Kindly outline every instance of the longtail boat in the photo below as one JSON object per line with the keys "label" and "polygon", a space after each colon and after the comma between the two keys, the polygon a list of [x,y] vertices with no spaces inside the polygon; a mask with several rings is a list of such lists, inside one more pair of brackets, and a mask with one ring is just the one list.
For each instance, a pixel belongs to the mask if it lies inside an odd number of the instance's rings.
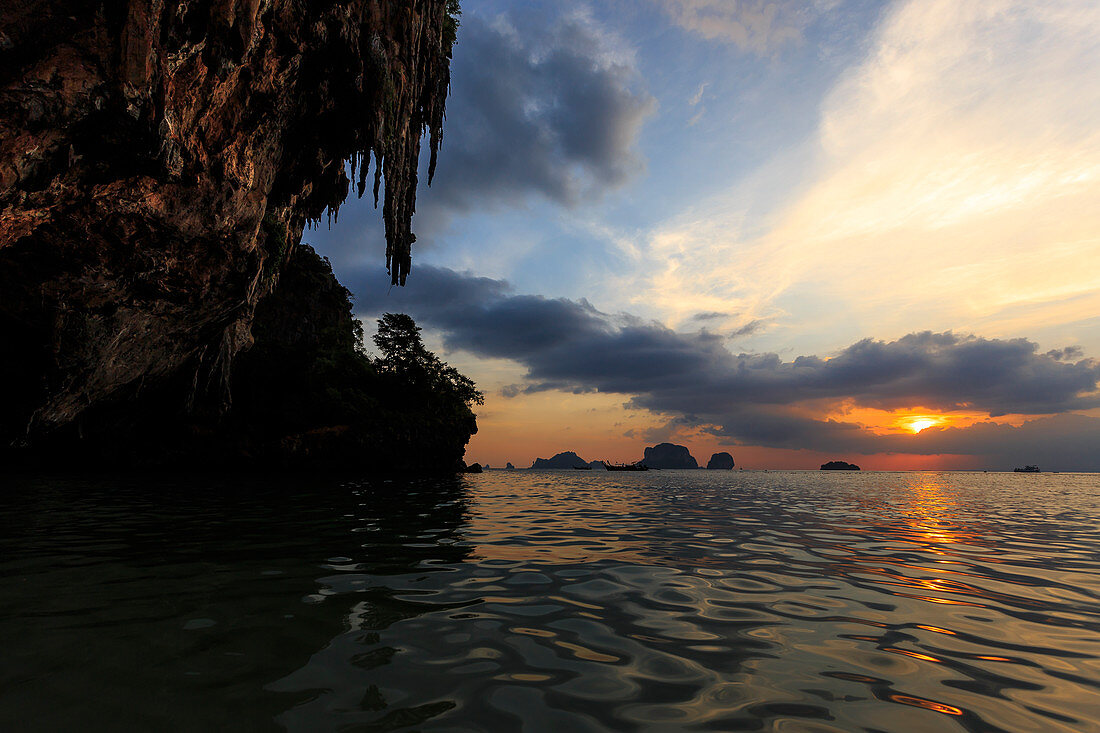
{"label": "longtail boat", "polygon": [[609,462],[603,461],[607,471],[648,471],[650,469],[642,463],[638,462],[627,464],[616,464]]}

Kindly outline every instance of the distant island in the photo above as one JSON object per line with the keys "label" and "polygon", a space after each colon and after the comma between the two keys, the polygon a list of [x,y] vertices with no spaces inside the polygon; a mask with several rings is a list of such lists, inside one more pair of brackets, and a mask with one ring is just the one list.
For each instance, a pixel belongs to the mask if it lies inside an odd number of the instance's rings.
{"label": "distant island", "polygon": [[857,471],[861,470],[858,465],[850,463],[844,461],[834,460],[821,465],[819,470],[838,470]]}
{"label": "distant island", "polygon": [[655,446],[645,448],[643,462],[648,468],[669,469],[698,469],[699,465],[694,457],[692,457],[687,447],[668,443],[662,443]]}
{"label": "distant island", "polygon": [[735,462],[733,456],[727,452],[719,452],[712,455],[707,464],[706,468],[714,470],[732,470],[735,466]]}
{"label": "distant island", "polygon": [[[644,466],[650,469],[698,469],[702,468],[686,446],[666,442],[644,448],[644,455],[642,459],[628,464],[613,464],[617,470],[622,470],[621,465],[636,466]],[[534,469],[609,469],[607,462],[600,460],[587,461],[574,451],[563,451],[549,458],[537,457],[529,468]],[[735,467],[734,457],[728,452],[713,453],[705,468],[712,469],[729,470]],[[512,469],[512,463],[506,466]]]}
{"label": "distant island", "polygon": [[541,458],[536,458],[530,469],[570,469],[580,467],[589,467],[591,464],[572,451],[565,451],[555,455],[551,458],[547,459]]}

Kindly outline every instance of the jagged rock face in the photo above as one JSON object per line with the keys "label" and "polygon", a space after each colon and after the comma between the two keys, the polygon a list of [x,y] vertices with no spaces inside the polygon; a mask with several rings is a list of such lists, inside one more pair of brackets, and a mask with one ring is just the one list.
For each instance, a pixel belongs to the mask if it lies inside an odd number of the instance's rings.
{"label": "jagged rock face", "polygon": [[411,226],[421,134],[430,129],[433,158],[440,139],[452,36],[446,0],[200,0],[176,3],[142,0],[89,3],[28,0],[0,5],[0,342],[0,444],[34,440],[61,430],[79,430],[82,414],[174,384],[180,410],[222,412],[228,406],[231,363],[251,342],[250,328],[256,305],[278,283],[278,274],[307,224],[336,209],[349,192],[346,162],[357,172],[361,194],[373,153],[376,179],[384,173],[387,258],[395,282],[403,282],[410,265]]}

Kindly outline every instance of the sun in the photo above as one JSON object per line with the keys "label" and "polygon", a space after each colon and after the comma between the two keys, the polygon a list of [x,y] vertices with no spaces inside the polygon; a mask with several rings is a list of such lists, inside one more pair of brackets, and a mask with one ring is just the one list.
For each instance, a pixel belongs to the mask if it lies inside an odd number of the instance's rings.
{"label": "sun", "polygon": [[914,433],[918,433],[927,428],[935,426],[943,422],[941,419],[926,417],[921,416],[907,422],[907,427]]}

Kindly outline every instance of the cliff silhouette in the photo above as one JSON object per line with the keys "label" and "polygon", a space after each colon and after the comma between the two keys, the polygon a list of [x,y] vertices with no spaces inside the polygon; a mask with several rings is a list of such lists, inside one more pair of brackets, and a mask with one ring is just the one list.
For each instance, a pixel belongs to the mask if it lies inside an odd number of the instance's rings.
{"label": "cliff silhouette", "polygon": [[690,453],[688,447],[667,443],[662,443],[655,446],[645,448],[642,463],[651,468],[666,469],[695,469],[699,468],[697,461]]}
{"label": "cliff silhouette", "polygon": [[[294,1],[157,3],[147,0],[103,5],[31,0],[0,7],[0,242],[0,449],[9,455],[156,462],[232,433],[234,446],[251,416],[235,399],[244,382],[241,355],[273,345],[265,319],[287,318],[287,303],[306,308],[336,292],[339,307],[316,308],[281,345],[305,361],[342,339],[335,362],[351,364],[346,293],[299,243],[304,228],[336,215],[354,183],[360,197],[371,182],[376,204],[383,179],[387,262],[394,284],[404,284],[411,265],[412,223],[422,134],[428,134],[432,173],[440,140],[457,19],[455,0],[342,0],[314,5]],[[380,412],[392,421],[379,428],[400,433],[408,450],[436,451],[440,439],[459,455],[474,426],[464,416],[439,437],[402,405]],[[268,401],[292,400],[304,374],[277,370],[263,383]],[[332,391],[359,389],[363,369],[328,371]],[[297,424],[342,435],[335,414]],[[328,442],[321,432],[306,441],[319,458]]]}
{"label": "cliff silhouette", "polygon": [[559,453],[548,459],[540,458],[536,458],[531,467],[533,469],[564,469],[587,466],[590,464],[572,451],[566,451]]}

